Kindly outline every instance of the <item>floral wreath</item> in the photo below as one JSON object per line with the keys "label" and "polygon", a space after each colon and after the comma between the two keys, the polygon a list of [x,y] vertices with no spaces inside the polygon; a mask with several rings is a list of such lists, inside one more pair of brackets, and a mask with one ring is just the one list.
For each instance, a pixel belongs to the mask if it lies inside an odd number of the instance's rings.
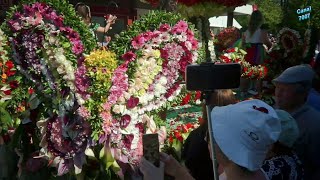
{"label": "floral wreath", "polygon": [[[89,85],[85,67],[83,63],[84,59],[83,53],[94,47],[93,42],[93,37],[89,36],[90,32],[76,15],[75,11],[69,11],[73,9],[66,1],[53,1],[45,0],[42,2],[26,3],[19,6],[15,6],[8,15],[4,25],[6,33],[10,39],[10,45],[12,50],[11,55],[14,62],[19,73],[23,76],[25,85],[35,87],[35,91],[37,102],[34,108],[38,108],[38,105],[45,106],[44,111],[41,111],[41,120],[36,123],[41,130],[42,136],[40,146],[42,147],[41,156],[45,157],[50,160],[55,161],[51,165],[58,168],[58,175],[64,174],[70,171],[79,174],[81,171],[85,156],[84,152],[87,146],[91,132],[90,127],[83,116],[79,113],[79,109],[90,97],[88,90]],[[92,45],[89,48],[84,45]]]}
{"label": "floral wreath", "polygon": [[[173,23],[172,25],[164,23],[155,29],[138,33],[130,39],[129,50],[122,55],[123,62],[119,67],[115,69],[108,98],[102,106],[104,110],[100,113],[100,117],[104,120],[103,125],[104,135],[100,137],[100,141],[106,142],[105,148],[110,149],[112,155],[117,162],[128,163],[132,165],[139,163],[142,153],[142,134],[147,133],[157,133],[161,136],[158,138],[164,142],[165,134],[165,127],[158,129],[155,120],[157,112],[163,107],[174,100],[179,94],[183,87],[182,83],[186,66],[197,60],[197,53],[198,43],[194,36],[193,32],[186,21],[181,20]],[[143,17],[140,21],[145,21]],[[127,47],[127,43],[123,45]],[[130,27],[134,29],[137,27]]]}
{"label": "floral wreath", "polygon": [[302,45],[302,42],[301,37],[298,31],[288,28],[285,27],[279,31],[278,38],[280,45],[281,43],[283,47],[286,51],[288,53],[292,51]]}
{"label": "floral wreath", "polygon": [[245,58],[246,53],[244,50],[237,48],[230,48],[232,49],[227,49],[224,53],[224,54],[219,57],[220,62],[225,63],[239,63],[242,67],[242,72],[241,77],[251,79],[262,79],[266,77],[268,72],[268,70],[266,66],[262,65],[251,65],[249,62],[245,61],[244,56]]}

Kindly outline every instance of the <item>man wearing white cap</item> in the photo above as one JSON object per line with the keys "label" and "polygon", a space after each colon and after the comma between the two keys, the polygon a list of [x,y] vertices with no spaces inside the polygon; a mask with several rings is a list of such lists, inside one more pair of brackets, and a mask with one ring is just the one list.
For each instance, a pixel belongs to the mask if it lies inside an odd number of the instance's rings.
{"label": "man wearing white cap", "polygon": [[282,109],[290,113],[296,121],[298,125],[300,133],[298,138],[294,146],[295,151],[297,152],[301,160],[303,161],[305,168],[306,179],[320,179],[320,139],[319,141],[320,133],[320,112],[314,109],[306,104],[306,100],[312,85],[312,81],[315,75],[315,73],[312,68],[308,65],[297,65],[287,69],[275,79],[272,81],[275,85],[275,99],[277,108]]}

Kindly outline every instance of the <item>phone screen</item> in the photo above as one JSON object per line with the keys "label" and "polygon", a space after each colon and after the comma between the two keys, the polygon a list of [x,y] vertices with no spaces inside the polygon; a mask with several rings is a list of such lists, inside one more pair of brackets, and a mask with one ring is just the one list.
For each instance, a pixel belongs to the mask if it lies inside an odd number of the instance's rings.
{"label": "phone screen", "polygon": [[143,136],[143,154],[144,158],[152,163],[156,166],[159,167],[160,162],[159,155],[159,141],[158,134],[146,134],[144,135]]}

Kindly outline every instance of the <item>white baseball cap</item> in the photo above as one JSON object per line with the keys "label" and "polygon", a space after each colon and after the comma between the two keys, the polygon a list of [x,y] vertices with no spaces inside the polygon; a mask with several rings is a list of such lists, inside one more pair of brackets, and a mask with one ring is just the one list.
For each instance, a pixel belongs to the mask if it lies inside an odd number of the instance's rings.
{"label": "white baseball cap", "polygon": [[279,141],[282,144],[288,147],[292,147],[299,136],[299,129],[297,124],[294,118],[287,112],[283,110],[276,110],[277,113],[280,120],[281,126],[281,131],[278,142]]}
{"label": "white baseball cap", "polygon": [[262,101],[254,99],[240,102],[236,104],[220,107],[214,107],[211,113],[213,136],[217,144],[224,154],[233,162],[252,171],[258,170],[261,166],[266,157],[267,152],[272,144],[278,140],[281,130],[281,126],[280,121],[276,112],[272,107]]}

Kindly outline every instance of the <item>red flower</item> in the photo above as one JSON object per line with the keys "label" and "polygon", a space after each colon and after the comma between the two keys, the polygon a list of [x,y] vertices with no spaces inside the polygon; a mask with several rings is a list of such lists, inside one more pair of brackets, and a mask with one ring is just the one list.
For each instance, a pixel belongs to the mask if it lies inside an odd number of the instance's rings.
{"label": "red flower", "polygon": [[226,50],[226,53],[231,53],[235,52],[235,48],[230,48]]}
{"label": "red flower", "polygon": [[34,92],[35,91],[31,88],[28,89],[28,94],[32,95]]}
{"label": "red flower", "polygon": [[131,96],[129,100],[128,99],[126,107],[129,109],[131,109],[137,106],[139,102],[139,98],[134,98],[136,97]]}
{"label": "red flower", "polygon": [[126,61],[132,61],[136,58],[136,54],[131,51],[128,52],[122,55],[122,58]]}
{"label": "red flower", "polygon": [[5,73],[8,75],[6,76],[13,76],[16,72],[14,69],[13,71],[8,69]]}
{"label": "red flower", "polygon": [[7,91],[3,91],[5,95],[11,95],[11,90],[5,90]]}
{"label": "red flower", "polygon": [[175,130],[174,135],[176,138],[176,139],[182,143],[183,142],[183,138],[180,132],[176,131]]}
{"label": "red flower", "polygon": [[181,105],[185,105],[188,104],[191,98],[191,94],[189,92],[183,99]]}
{"label": "red flower", "polygon": [[14,80],[14,81],[9,82],[10,88],[12,89],[16,89],[18,86],[18,81]]}
{"label": "red flower", "polygon": [[200,100],[202,93],[201,95],[201,91],[196,91],[195,100],[199,100],[198,99]]}
{"label": "red flower", "polygon": [[168,24],[162,24],[159,29],[159,31],[163,32],[167,32],[170,28],[170,25]]}
{"label": "red flower", "polygon": [[170,134],[169,139],[169,143],[172,144],[173,142],[173,138],[172,134]]}
{"label": "red flower", "polygon": [[5,64],[8,69],[9,70],[13,68],[14,66],[13,62],[11,61],[7,61]]}
{"label": "red flower", "polygon": [[126,115],[122,116],[120,123],[120,127],[122,128],[126,128],[130,123],[131,119],[131,116],[129,115]]}

